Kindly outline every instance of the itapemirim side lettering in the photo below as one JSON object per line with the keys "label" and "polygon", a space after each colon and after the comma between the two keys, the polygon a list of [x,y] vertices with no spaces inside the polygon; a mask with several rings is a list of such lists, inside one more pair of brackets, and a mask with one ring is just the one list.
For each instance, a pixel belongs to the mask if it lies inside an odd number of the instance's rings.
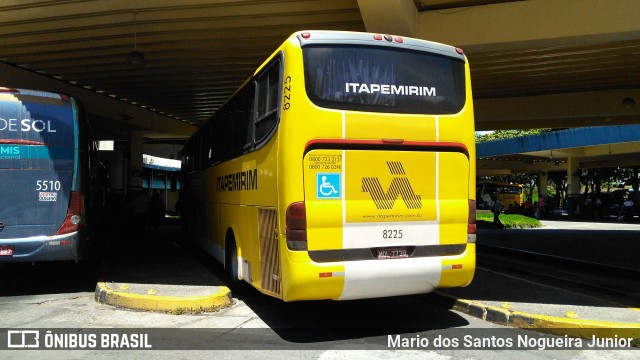
{"label": "itapemirim side lettering", "polygon": [[379,209],[392,209],[398,196],[400,196],[408,209],[422,209],[421,196],[416,194],[413,190],[410,182],[400,161],[398,162],[391,161],[387,163],[390,173],[398,176],[394,177],[387,191],[384,191],[377,177],[362,177],[362,191],[370,194],[378,210]]}
{"label": "itapemirim side lettering", "polygon": [[240,171],[235,173],[219,176],[217,178],[217,192],[235,191],[257,190],[258,186],[258,177],[257,168],[250,170],[244,171]]}

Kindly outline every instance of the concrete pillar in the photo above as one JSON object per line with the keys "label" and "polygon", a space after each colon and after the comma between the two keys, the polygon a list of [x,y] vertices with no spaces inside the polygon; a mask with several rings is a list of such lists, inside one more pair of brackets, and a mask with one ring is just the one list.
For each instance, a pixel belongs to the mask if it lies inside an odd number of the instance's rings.
{"label": "concrete pillar", "polygon": [[129,190],[142,188],[143,169],[143,133],[140,131],[131,130],[129,134],[129,181],[128,188]]}
{"label": "concrete pillar", "polygon": [[574,157],[569,157],[567,160],[567,182],[568,180],[567,192],[568,214],[579,214],[580,210],[579,203],[581,190],[579,166],[579,159]]}
{"label": "concrete pillar", "polygon": [[547,172],[543,171],[539,171],[538,176],[539,181],[538,188],[538,197],[544,197],[545,199],[548,198],[548,189],[547,191],[548,183],[548,179]]}

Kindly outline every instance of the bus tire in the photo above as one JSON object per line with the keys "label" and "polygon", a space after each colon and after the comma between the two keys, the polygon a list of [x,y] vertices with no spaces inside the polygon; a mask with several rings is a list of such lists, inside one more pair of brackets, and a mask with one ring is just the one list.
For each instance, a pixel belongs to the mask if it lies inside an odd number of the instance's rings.
{"label": "bus tire", "polygon": [[233,233],[230,229],[227,233],[225,244],[225,269],[227,280],[227,284],[233,294],[245,294],[248,289],[248,284],[243,280],[239,280],[239,268],[237,247]]}

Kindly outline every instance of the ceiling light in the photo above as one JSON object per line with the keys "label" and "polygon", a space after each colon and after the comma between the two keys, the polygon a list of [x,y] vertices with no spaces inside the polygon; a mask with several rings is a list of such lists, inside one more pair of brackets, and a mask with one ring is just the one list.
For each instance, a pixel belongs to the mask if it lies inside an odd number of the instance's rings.
{"label": "ceiling light", "polygon": [[128,53],[126,61],[128,65],[135,66],[142,66],[146,64],[146,60],[141,52],[137,51],[137,28],[136,13],[134,13],[134,50]]}
{"label": "ceiling light", "polygon": [[142,66],[146,64],[146,60],[141,52],[135,50],[130,52],[127,55],[127,64],[131,65],[132,66]]}
{"label": "ceiling light", "polygon": [[622,100],[621,106],[626,109],[630,109],[634,107],[635,106],[635,102],[633,98],[629,97],[627,97]]}

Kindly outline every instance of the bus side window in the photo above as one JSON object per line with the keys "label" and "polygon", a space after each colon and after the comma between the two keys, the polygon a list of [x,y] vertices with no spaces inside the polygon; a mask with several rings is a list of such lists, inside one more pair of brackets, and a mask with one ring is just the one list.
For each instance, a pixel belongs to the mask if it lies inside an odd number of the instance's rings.
{"label": "bus side window", "polygon": [[208,123],[204,130],[205,136],[206,149],[207,147],[206,161],[209,165],[213,162],[216,155],[216,151],[218,147],[215,141],[215,128],[212,123]]}
{"label": "bus side window", "polygon": [[255,141],[259,142],[267,136],[275,126],[278,120],[279,90],[280,68],[280,61],[276,60],[270,67],[267,72],[260,77],[257,82],[257,103],[256,126]]}
{"label": "bus side window", "polygon": [[253,111],[254,95],[255,91],[253,85],[250,84],[240,92],[230,105],[230,109],[233,126],[233,143],[234,153],[239,154],[252,145],[253,135],[253,125],[252,121],[253,117]]}
{"label": "bus side window", "polygon": [[233,153],[233,127],[231,115],[228,109],[224,109],[217,114],[214,121],[216,145],[218,148],[218,154],[214,156],[218,161],[225,159],[230,158]]}
{"label": "bus side window", "polygon": [[196,139],[195,146],[195,150],[194,165],[196,169],[202,169],[205,163],[204,154],[204,139],[201,133]]}

